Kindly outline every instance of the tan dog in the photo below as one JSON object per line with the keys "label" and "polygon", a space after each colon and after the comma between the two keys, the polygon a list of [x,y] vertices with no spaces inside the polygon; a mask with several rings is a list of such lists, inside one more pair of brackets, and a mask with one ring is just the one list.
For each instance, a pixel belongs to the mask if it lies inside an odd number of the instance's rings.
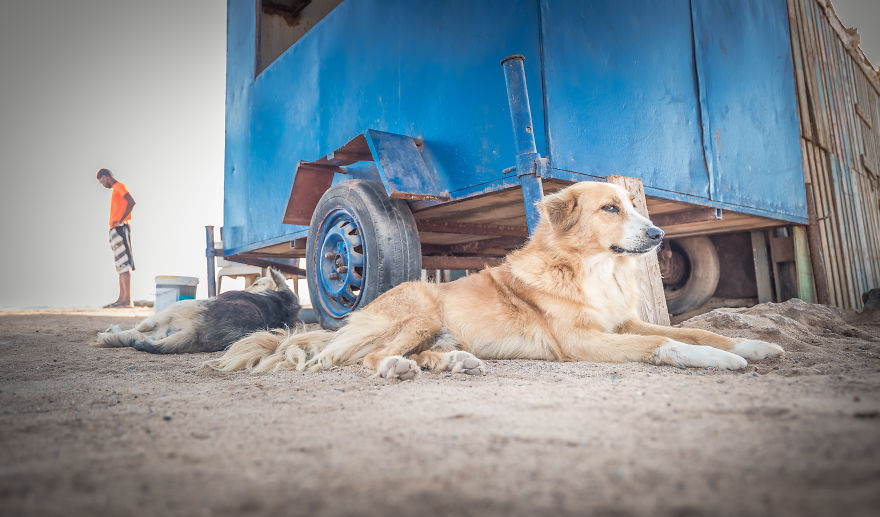
{"label": "tan dog", "polygon": [[708,331],[657,326],[639,320],[637,310],[639,295],[636,280],[637,256],[655,251],[665,234],[637,212],[627,191],[607,183],[581,182],[546,197],[539,204],[542,218],[531,240],[524,247],[509,254],[502,264],[446,284],[408,282],[393,288],[350,317],[348,324],[337,332],[319,331],[292,333],[281,331],[256,333],[233,344],[223,356],[205,364],[220,371],[240,370],[323,369],[331,366],[362,363],[386,378],[411,379],[423,368],[472,374],[486,373],[482,359],[524,359],[613,362],[636,361],[690,367],[712,367],[734,370],[746,367],[746,360],[782,356],[782,347],[761,341],[729,338]]}

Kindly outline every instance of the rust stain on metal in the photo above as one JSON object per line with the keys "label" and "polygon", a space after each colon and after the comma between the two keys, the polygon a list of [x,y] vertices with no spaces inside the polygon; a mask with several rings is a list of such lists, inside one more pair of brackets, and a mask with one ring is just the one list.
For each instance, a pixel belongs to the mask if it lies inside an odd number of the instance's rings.
{"label": "rust stain on metal", "polygon": [[389,197],[396,199],[420,200],[423,201],[438,201],[442,200],[449,199],[448,193],[446,196],[437,196],[426,194],[417,194],[397,191],[393,191]]}

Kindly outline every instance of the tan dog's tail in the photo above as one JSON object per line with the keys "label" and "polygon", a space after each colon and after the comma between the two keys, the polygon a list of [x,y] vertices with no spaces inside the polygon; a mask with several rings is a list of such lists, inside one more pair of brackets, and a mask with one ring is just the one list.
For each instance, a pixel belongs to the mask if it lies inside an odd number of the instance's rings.
{"label": "tan dog's tail", "polygon": [[367,355],[383,346],[394,337],[399,329],[393,320],[384,315],[373,313],[368,309],[353,313],[349,316],[347,324],[335,333],[330,341],[305,365],[311,371],[323,370],[335,365],[349,365],[358,363]]}
{"label": "tan dog's tail", "polygon": [[333,338],[334,332],[321,330],[305,332],[301,332],[296,329],[275,329],[270,331],[255,332],[236,342],[219,358],[207,361],[202,365],[215,370],[227,372],[245,369],[252,372],[262,372],[286,370],[303,370],[309,357],[318,353]]}
{"label": "tan dog's tail", "polygon": [[312,371],[325,369],[335,365],[348,365],[360,362],[366,355],[375,350],[393,336],[395,330],[386,317],[362,311],[351,315],[348,324],[337,332],[321,330],[304,332],[296,330],[280,329],[256,332],[236,342],[219,358],[204,362],[204,366],[219,371],[247,370],[253,372],[264,372],[286,370],[303,370],[307,368]]}

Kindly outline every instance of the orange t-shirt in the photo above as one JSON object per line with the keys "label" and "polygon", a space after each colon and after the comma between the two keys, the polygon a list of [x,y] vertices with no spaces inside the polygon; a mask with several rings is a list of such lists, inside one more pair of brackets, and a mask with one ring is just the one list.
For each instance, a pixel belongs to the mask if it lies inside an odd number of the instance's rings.
{"label": "orange t-shirt", "polygon": [[[111,228],[123,215],[127,207],[127,203],[124,196],[129,193],[125,185],[118,181],[112,185],[110,217],[109,223]],[[130,222],[131,218],[131,212],[121,223],[126,224]]]}

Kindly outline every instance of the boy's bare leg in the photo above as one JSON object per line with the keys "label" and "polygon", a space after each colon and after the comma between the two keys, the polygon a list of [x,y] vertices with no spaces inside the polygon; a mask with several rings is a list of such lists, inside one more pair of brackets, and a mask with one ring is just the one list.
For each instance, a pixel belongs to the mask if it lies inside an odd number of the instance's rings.
{"label": "boy's bare leg", "polygon": [[119,304],[123,306],[131,306],[130,286],[131,280],[131,276],[130,271],[125,271],[127,272],[120,273],[120,298],[118,301]]}
{"label": "boy's bare leg", "polygon": [[117,300],[110,304],[104,306],[104,308],[131,307],[130,292],[130,271],[126,271],[118,274],[119,290]]}

